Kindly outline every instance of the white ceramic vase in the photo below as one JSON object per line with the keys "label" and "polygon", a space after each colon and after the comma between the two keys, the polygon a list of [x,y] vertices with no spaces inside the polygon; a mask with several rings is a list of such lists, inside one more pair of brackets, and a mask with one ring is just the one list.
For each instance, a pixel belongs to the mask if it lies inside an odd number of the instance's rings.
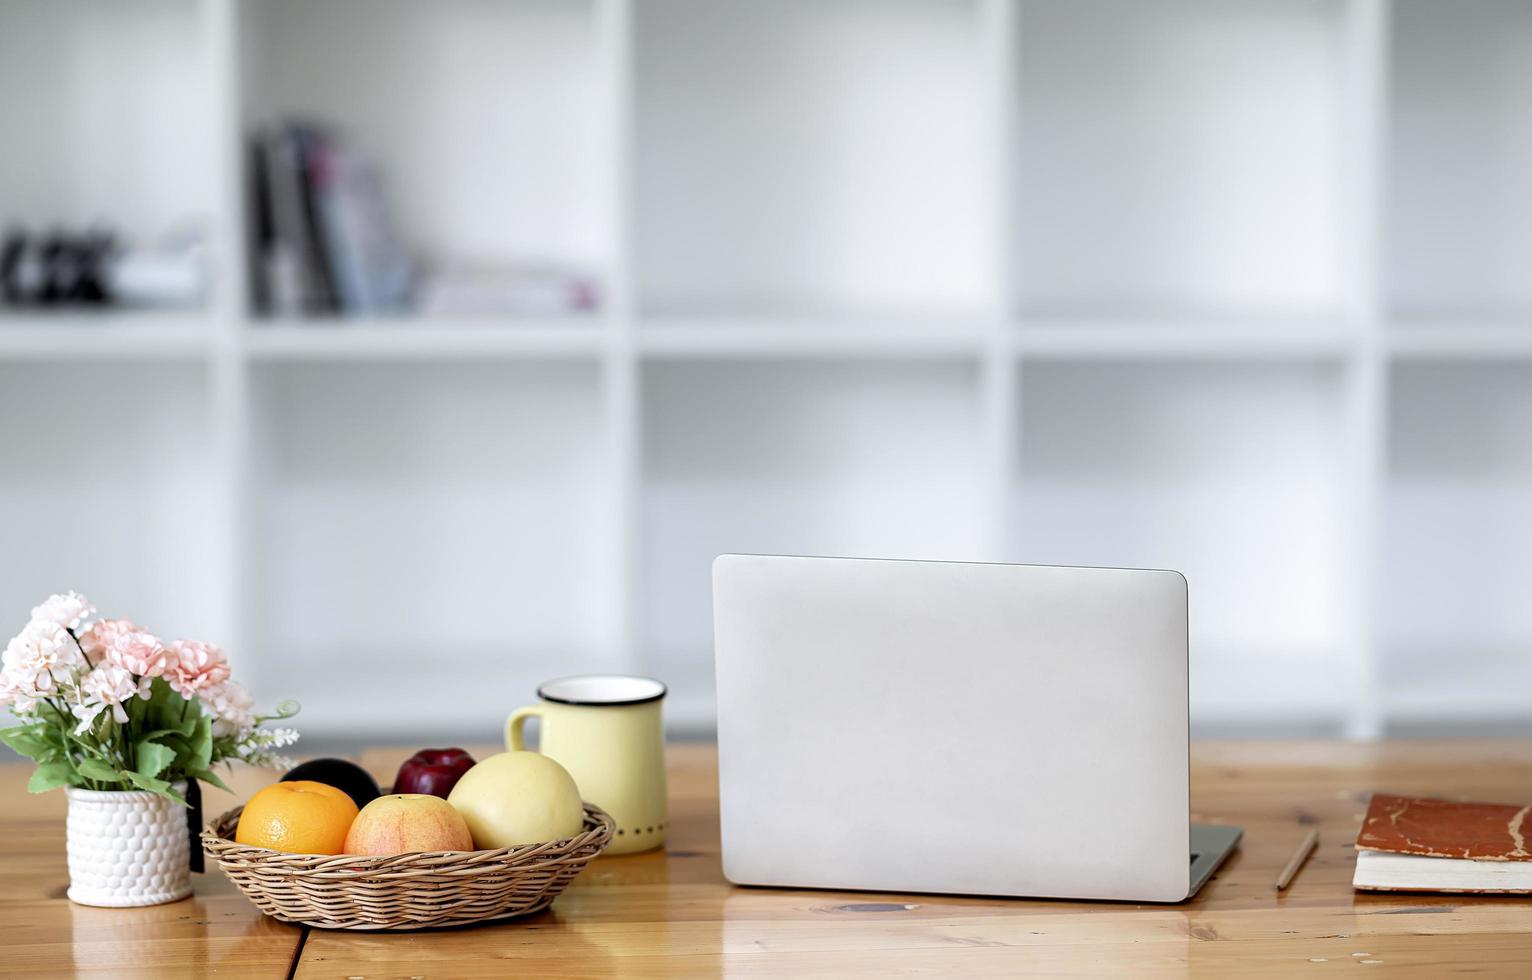
{"label": "white ceramic vase", "polygon": [[[192,894],[189,858],[189,838],[185,808],[153,793],[142,791],[98,791],[68,788],[67,849],[70,884],[67,894],[71,901],[84,905],[108,907],[139,907],[179,900]],[[178,782],[175,790],[184,796],[186,785]]]}

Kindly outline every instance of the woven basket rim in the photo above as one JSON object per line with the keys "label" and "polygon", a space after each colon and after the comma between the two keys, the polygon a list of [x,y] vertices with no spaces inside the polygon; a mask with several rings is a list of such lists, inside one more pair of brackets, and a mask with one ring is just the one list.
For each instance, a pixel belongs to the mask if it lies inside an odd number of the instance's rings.
{"label": "woven basket rim", "polygon": [[361,879],[379,871],[396,870],[402,865],[449,868],[455,863],[478,864],[539,854],[558,855],[593,844],[604,850],[615,829],[614,819],[594,803],[582,801],[584,819],[581,832],[568,837],[491,849],[405,852],[390,855],[314,854],[287,852],[239,843],[219,832],[219,827],[229,823],[231,834],[244,808],[242,804],[222,813],[202,829],[200,838],[207,850],[221,861],[257,862],[268,866],[285,865],[294,871],[323,871],[333,874],[349,871]]}

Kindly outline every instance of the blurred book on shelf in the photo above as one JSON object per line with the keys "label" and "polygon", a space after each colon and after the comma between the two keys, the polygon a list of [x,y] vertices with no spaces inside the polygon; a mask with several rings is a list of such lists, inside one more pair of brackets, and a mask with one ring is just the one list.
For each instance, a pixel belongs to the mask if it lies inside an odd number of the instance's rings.
{"label": "blurred book on shelf", "polygon": [[205,248],[200,232],[183,230],[152,243],[124,244],[116,233],[102,226],[76,232],[56,229],[38,234],[22,228],[8,229],[0,239],[0,304],[22,308],[99,308],[182,309],[202,305],[207,279]]}
{"label": "blurred book on shelf", "polygon": [[599,294],[594,276],[577,269],[548,264],[492,264],[450,261],[433,270],[410,254],[392,220],[381,173],[373,161],[341,140],[329,126],[302,120],[289,120],[257,130],[249,144],[252,245],[252,292],[257,310],[265,315],[288,318],[367,317],[413,314],[448,317],[553,316],[586,313],[596,309]]}
{"label": "blurred book on shelf", "polygon": [[253,244],[252,259],[253,296],[260,312],[277,316],[375,315],[406,311],[411,305],[416,268],[393,229],[378,176],[367,159],[341,146],[324,128],[310,123],[291,121],[261,130],[252,140],[250,149]]}

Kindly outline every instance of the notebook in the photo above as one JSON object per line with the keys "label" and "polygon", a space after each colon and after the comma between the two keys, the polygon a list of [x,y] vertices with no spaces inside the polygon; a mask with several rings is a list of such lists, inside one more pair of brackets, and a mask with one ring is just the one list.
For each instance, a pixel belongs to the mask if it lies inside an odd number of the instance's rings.
{"label": "notebook", "polygon": [[1527,838],[1532,835],[1532,805],[1472,803],[1379,794],[1373,796],[1356,843],[1358,854],[1353,884],[1359,890],[1506,893],[1532,893],[1532,849]]}

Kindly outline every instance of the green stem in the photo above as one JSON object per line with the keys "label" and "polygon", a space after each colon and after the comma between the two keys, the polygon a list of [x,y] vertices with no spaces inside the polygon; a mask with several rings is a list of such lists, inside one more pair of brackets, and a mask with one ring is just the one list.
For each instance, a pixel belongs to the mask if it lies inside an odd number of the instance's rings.
{"label": "green stem", "polygon": [[66,715],[56,703],[50,699],[45,701],[58,717],[58,723],[61,727],[64,735],[63,743],[65,752],[70,764],[71,768],[77,771],[78,761],[74,752],[71,747],[72,739],[72,726],[70,722],[72,715]]}

